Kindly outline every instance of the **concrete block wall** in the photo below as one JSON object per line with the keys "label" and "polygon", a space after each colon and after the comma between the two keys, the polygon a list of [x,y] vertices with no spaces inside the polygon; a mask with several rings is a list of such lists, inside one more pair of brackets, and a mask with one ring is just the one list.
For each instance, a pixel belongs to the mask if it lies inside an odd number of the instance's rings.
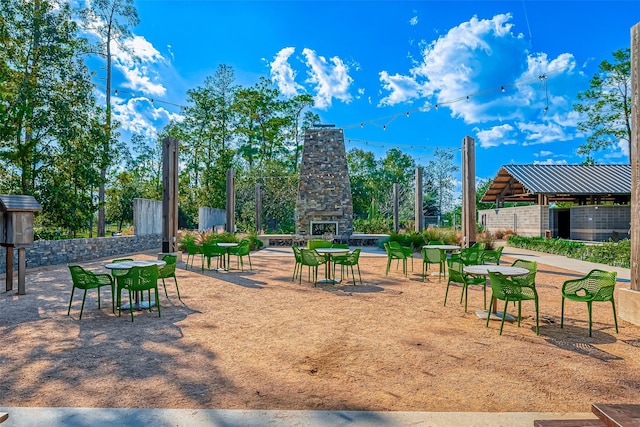
{"label": "concrete block wall", "polygon": [[[104,238],[91,238],[59,240],[38,240],[25,250],[27,268],[87,261],[99,258],[112,257],[117,257],[122,255],[155,249],[161,250],[161,234],[134,236],[120,236]],[[6,273],[6,249],[14,250],[14,271],[18,266],[18,251],[13,248],[0,247],[0,273]]]}
{"label": "concrete block wall", "polygon": [[135,234],[139,236],[149,235],[162,234],[162,202],[154,200],[137,198],[133,200],[133,207],[134,217],[133,219]]}
{"label": "concrete block wall", "polygon": [[631,208],[627,205],[587,205],[583,206],[575,206],[570,208],[571,216],[570,237],[574,240],[597,241],[605,241],[615,236],[619,239],[628,238],[631,218]]}
{"label": "concrete block wall", "polygon": [[226,210],[222,209],[213,208],[207,207],[199,207],[199,222],[198,227],[199,231],[209,230],[215,227],[223,227],[226,223]]}
{"label": "concrete block wall", "polygon": [[549,208],[545,205],[533,205],[529,206],[524,206],[494,209],[482,210],[478,211],[478,221],[485,226],[485,229],[493,233],[499,230],[512,230],[521,236],[526,236],[530,237],[539,236],[543,236],[545,231],[549,226]]}

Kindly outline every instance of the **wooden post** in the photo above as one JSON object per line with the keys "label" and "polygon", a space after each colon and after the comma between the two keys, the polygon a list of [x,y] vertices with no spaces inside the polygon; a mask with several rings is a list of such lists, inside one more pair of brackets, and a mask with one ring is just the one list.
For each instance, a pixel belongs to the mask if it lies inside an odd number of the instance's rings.
{"label": "wooden post", "polygon": [[261,184],[256,184],[255,191],[255,218],[256,224],[255,226],[256,232],[260,233],[261,229],[262,229],[261,225],[262,203],[262,197]]}
{"label": "wooden post", "polygon": [[25,295],[26,293],[25,279],[26,269],[26,248],[22,247],[18,247],[18,295]]}
{"label": "wooden post", "polygon": [[235,233],[235,172],[232,168],[227,170],[226,187],[226,218],[225,231],[229,233]]}
{"label": "wooden post", "polygon": [[631,182],[631,224],[630,231],[631,253],[630,278],[630,289],[640,291],[640,159],[639,155],[640,143],[640,134],[638,126],[640,126],[640,22],[631,29],[631,64],[632,125],[631,124],[632,132],[630,146]]}
{"label": "wooden post", "polygon": [[463,247],[471,247],[476,241],[476,201],[475,178],[475,141],[471,136],[467,136],[463,139],[462,162],[462,223]]}
{"label": "wooden post", "polygon": [[178,141],[172,138],[168,137],[163,140],[163,201],[162,252],[165,253],[172,253],[177,251],[178,211]]}
{"label": "wooden post", "polygon": [[6,251],[6,291],[11,291],[13,288],[13,262],[14,248],[10,245],[5,245]]}
{"label": "wooden post", "polygon": [[397,233],[399,232],[399,184],[394,182],[393,187],[393,222],[394,232]]}
{"label": "wooden post", "polygon": [[416,168],[415,183],[416,190],[415,201],[415,231],[419,233],[423,231],[424,227],[423,197],[423,173],[422,168]]}

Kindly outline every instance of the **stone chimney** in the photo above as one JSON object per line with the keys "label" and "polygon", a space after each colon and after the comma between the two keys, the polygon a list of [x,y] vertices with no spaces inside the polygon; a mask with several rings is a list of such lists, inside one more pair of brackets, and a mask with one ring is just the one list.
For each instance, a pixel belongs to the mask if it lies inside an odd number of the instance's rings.
{"label": "stone chimney", "polygon": [[308,129],[305,133],[296,210],[296,233],[301,235],[322,237],[332,235],[338,238],[348,238],[353,233],[353,211],[352,198],[347,167],[343,130],[323,127],[319,129]]}

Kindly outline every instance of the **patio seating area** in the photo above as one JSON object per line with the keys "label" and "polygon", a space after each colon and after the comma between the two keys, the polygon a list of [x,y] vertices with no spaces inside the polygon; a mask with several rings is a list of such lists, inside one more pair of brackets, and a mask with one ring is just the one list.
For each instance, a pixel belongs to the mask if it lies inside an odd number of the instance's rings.
{"label": "patio seating area", "polygon": [[[338,284],[314,284],[305,278],[292,280],[296,260],[290,247],[275,247],[251,253],[252,269],[221,271],[185,267],[186,253],[176,267],[181,301],[174,286],[167,286],[168,297],[159,291],[162,313],[145,311],[135,313],[135,321],[113,313],[109,292],[104,292],[99,310],[96,291],[88,292],[81,320],[79,298],[67,317],[72,281],[66,264],[26,270],[27,294],[0,293],[0,376],[0,407],[21,406],[59,407],[64,406],[133,408],[290,409],[306,410],[474,412],[590,412],[590,403],[636,403],[640,390],[640,328],[618,319],[617,334],[610,304],[593,304],[591,338],[586,303],[566,303],[563,328],[560,323],[563,282],[585,276],[583,272],[563,269],[539,262],[535,281],[539,300],[539,336],[533,303],[522,305],[521,324],[505,322],[501,336],[501,322],[480,320],[474,311],[484,309],[482,286],[468,286],[468,312],[457,296],[462,294],[462,285],[439,279],[439,264],[430,264],[424,281],[421,267],[405,273],[394,264],[387,277],[387,253],[377,248],[364,248],[358,257],[362,281],[344,280]],[[96,273],[109,273],[103,267],[109,258],[83,263],[83,267]],[[500,264],[509,266],[517,258],[506,246]],[[518,375],[498,361],[517,358]],[[157,252],[128,255],[135,260],[157,259]],[[447,285],[453,298],[443,306]],[[628,287],[619,274],[617,287]],[[194,265],[201,265],[200,253],[195,255]],[[483,398],[468,400],[470,393]]]}

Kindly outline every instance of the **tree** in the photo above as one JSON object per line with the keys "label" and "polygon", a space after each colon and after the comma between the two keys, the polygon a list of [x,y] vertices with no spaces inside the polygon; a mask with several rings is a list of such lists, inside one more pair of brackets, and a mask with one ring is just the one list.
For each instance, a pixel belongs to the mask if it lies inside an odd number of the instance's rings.
{"label": "tree", "polygon": [[455,179],[453,175],[460,169],[453,164],[453,152],[450,150],[436,149],[434,152],[434,159],[429,161],[425,173],[427,180],[430,184],[429,187],[434,194],[435,198],[435,203],[437,207],[437,215],[441,217],[446,212],[452,209],[453,195],[455,188]]}
{"label": "tree", "polygon": [[579,154],[586,156],[586,163],[594,163],[593,155],[595,151],[605,149],[622,141],[626,141],[631,153],[631,134],[630,49],[626,48],[613,52],[614,63],[603,60],[599,66],[599,70],[590,81],[590,88],[578,94],[578,99],[582,102],[574,104],[574,110],[585,115],[587,119],[578,123],[578,130],[587,134],[585,142],[578,149]]}
{"label": "tree", "polygon": [[[129,28],[138,24],[139,19],[132,0],[93,0],[90,9],[81,10],[82,19],[86,29],[98,35],[99,39],[94,52],[104,57],[106,61],[106,84],[105,139],[103,143],[103,151],[100,175],[102,179],[106,181],[106,171],[109,165],[109,153],[113,138],[112,131],[111,83],[112,77],[112,43],[118,43],[122,50],[127,51],[123,41],[131,36]],[[99,189],[98,237],[105,237],[105,186],[103,181]]]}

